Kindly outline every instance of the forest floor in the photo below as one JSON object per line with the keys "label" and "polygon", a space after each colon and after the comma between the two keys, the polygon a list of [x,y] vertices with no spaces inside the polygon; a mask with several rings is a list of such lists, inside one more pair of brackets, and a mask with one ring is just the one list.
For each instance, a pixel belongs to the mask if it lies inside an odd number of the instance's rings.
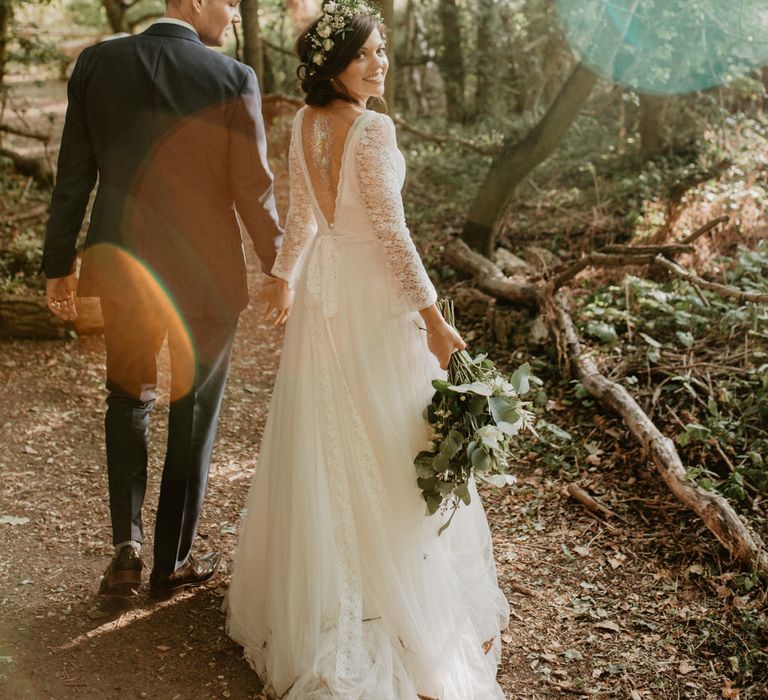
{"label": "forest floor", "polygon": [[[555,445],[526,440],[517,453],[515,487],[482,493],[493,532],[499,581],[511,604],[511,622],[505,633],[499,680],[508,699],[587,698],[740,698],[728,680],[731,651],[718,653],[710,642],[722,636],[726,607],[752,604],[734,589],[735,572],[719,561],[723,554],[701,523],[673,499],[617,419],[563,399],[568,391],[552,372],[544,418],[572,434],[567,444]],[[0,340],[0,474],[0,698],[258,698],[259,682],[225,632],[221,602],[227,583],[226,572],[209,585],[160,604],[151,602],[144,587],[131,606],[107,614],[96,602],[94,593],[111,553],[103,439],[104,355],[102,338],[95,336],[52,341]],[[270,393],[278,363],[281,335],[260,321],[257,309],[250,308],[242,315],[200,529],[198,549],[219,548],[230,560],[235,547],[239,517],[255,466]],[[152,533],[167,418],[168,365],[163,365],[161,388],[152,423],[150,471],[145,508],[145,532]],[[571,499],[564,489],[573,481],[600,498],[617,515],[600,520]],[[281,203],[285,204],[284,152],[272,149]],[[546,450],[567,452],[569,468],[554,470],[544,460]],[[151,568],[151,540],[144,557]],[[741,698],[766,697],[742,691]]]}

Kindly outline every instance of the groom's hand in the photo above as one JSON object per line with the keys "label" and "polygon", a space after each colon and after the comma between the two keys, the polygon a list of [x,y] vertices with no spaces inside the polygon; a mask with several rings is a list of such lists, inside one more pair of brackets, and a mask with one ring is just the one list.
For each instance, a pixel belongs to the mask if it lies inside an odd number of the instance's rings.
{"label": "groom's hand", "polygon": [[66,321],[74,321],[77,317],[77,312],[75,304],[75,295],[77,287],[77,277],[74,273],[64,277],[47,279],[46,284],[46,294],[47,304],[50,310],[58,317]]}
{"label": "groom's hand", "polygon": [[266,303],[266,309],[263,319],[272,321],[273,325],[281,325],[286,321],[290,313],[294,298],[294,293],[285,280],[275,277],[266,277],[256,295],[258,300]]}

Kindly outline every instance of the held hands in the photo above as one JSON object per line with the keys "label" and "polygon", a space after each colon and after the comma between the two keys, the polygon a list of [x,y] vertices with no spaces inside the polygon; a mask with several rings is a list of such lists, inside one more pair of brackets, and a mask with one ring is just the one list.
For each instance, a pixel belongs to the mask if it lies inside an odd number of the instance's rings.
{"label": "held hands", "polygon": [[46,292],[47,304],[52,313],[58,317],[66,321],[74,321],[77,317],[77,312],[75,304],[75,296],[77,285],[77,277],[74,273],[64,277],[47,279],[46,284]]}
{"label": "held hands", "polygon": [[257,299],[266,303],[266,308],[263,320],[271,320],[274,326],[284,324],[290,314],[294,299],[294,292],[285,280],[275,277],[266,277],[263,282],[257,293]]}

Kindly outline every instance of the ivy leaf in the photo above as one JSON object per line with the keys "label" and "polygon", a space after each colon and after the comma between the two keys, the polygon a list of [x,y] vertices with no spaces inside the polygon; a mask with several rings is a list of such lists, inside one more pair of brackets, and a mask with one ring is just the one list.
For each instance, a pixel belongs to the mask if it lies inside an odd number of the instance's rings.
{"label": "ivy leaf", "polygon": [[694,339],[693,335],[689,332],[676,331],[676,336],[682,345],[687,348],[691,348],[694,343]]}
{"label": "ivy leaf", "polygon": [[585,331],[587,334],[605,343],[612,343],[618,341],[618,335],[614,326],[605,322],[591,321],[586,324]]}

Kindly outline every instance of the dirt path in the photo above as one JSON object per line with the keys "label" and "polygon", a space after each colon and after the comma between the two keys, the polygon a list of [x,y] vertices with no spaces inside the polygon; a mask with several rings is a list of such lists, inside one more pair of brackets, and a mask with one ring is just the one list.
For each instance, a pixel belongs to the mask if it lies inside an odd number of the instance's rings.
{"label": "dirt path", "polygon": [[[519,482],[512,490],[484,495],[494,534],[500,581],[513,609],[499,676],[508,698],[531,699],[569,697],[630,698],[720,698],[728,661],[704,642],[726,605],[738,600],[730,585],[734,575],[726,570],[704,582],[702,564],[716,566],[718,551],[697,521],[671,501],[619,425],[583,407],[566,408],[556,396],[567,392],[553,386],[547,419],[572,431],[572,441],[561,445],[526,444],[517,456]],[[56,341],[0,341],[0,635],[0,698],[258,698],[259,682],[223,633],[224,617],[220,607],[228,577],[164,604],[152,604],[144,591],[134,606],[112,617],[99,617],[92,598],[111,551],[103,441],[104,355],[100,337]],[[249,309],[242,316],[200,530],[200,549],[212,547],[233,555],[239,518],[253,471],[279,353],[280,337]],[[152,533],[167,414],[167,393],[162,385],[152,424],[150,473],[145,512],[145,531]],[[574,480],[599,492],[620,517],[607,523],[592,518],[564,494],[564,485]],[[151,567],[151,545],[144,553]],[[277,162],[278,182],[285,182]]]}
{"label": "dirt path", "polygon": [[[113,618],[94,618],[93,594],[111,551],[102,437],[103,407],[103,344],[99,337],[50,342],[8,341],[0,343],[0,380],[4,398],[0,412],[1,515],[24,520],[0,525],[0,698],[249,698],[258,696],[257,679],[240,658],[238,648],[225,637],[220,604],[227,580],[157,606],[143,593],[134,607]],[[640,493],[654,506],[655,521],[645,522],[630,500],[617,506],[629,520],[606,527],[562,496],[563,482],[548,475],[535,451],[519,468],[520,483],[513,490],[485,497],[495,536],[500,578],[513,610],[500,677],[509,698],[591,697],[714,698],[720,676],[686,653],[678,625],[710,604],[692,576],[673,572],[669,562],[689,520],[670,503],[647,472],[639,482],[618,473],[617,484],[628,500]],[[200,547],[211,546],[233,555],[239,515],[254,468],[281,339],[248,309],[241,321],[200,532]],[[162,392],[153,419],[151,462],[145,525],[152,532],[167,409],[167,392]],[[597,437],[607,455],[617,453],[622,433],[605,424]]]}

